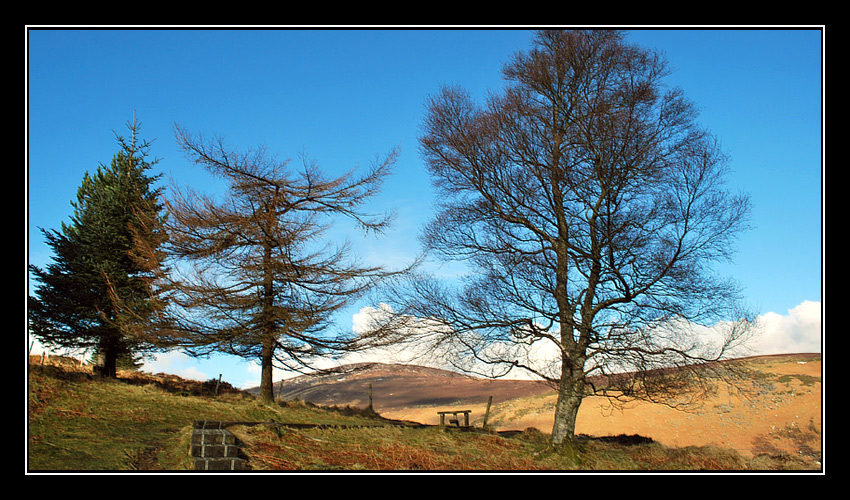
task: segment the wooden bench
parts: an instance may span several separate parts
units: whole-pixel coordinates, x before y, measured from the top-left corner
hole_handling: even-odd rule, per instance
[[[440,416],[440,426],[445,426],[445,419],[446,415],[450,415],[449,420],[449,424],[454,424],[459,427],[461,426],[459,416],[457,415],[463,414],[463,427],[469,427],[469,415],[471,412],[471,410],[450,410],[446,411],[440,411],[436,413]]]

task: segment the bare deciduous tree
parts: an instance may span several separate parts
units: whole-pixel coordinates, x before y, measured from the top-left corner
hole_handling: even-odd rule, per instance
[[[303,159],[303,169],[294,170],[287,161],[279,161],[261,147],[244,153],[229,149],[219,137],[208,141],[201,136],[194,137],[177,127],[176,140],[192,161],[228,183],[228,192],[223,198],[177,189],[168,204],[170,218],[168,250],[171,272],[163,278],[160,290],[167,290],[162,299],[169,307],[163,311],[157,333],[163,341],[197,355],[221,352],[262,361],[260,399],[272,401],[272,370],[274,364],[294,370],[305,369],[317,355],[332,354],[349,346],[345,335],[330,332],[334,313],[361,296],[381,279],[393,273],[378,266],[364,266],[353,260],[348,244],[334,246],[327,243],[327,232],[337,217],[353,220],[366,232],[382,232],[392,219],[386,215],[369,215],[361,206],[375,195],[396,161],[396,150],[361,175],[353,170],[337,178],[327,178],[316,165]]]
[[[532,50],[516,55],[503,71],[509,86],[480,107],[463,89],[451,86],[430,100],[421,143],[424,158],[441,196],[441,210],[424,232],[424,247],[441,258],[468,262],[473,270],[457,288],[423,275],[399,295],[394,307],[408,317],[427,318],[432,337],[477,361],[511,370],[520,367],[551,381],[559,389],[552,439],[556,446],[574,438],[577,411],[594,376],[635,371],[634,375],[608,378],[609,394],[650,397],[668,392],[682,375],[700,370],[653,372],[657,368],[696,367],[721,358],[748,335],[748,317],[730,315],[730,307],[740,296],[734,282],[715,276],[711,264],[730,258],[737,233],[746,228],[749,211],[748,196],[730,193],[722,183],[729,163],[715,138],[696,124],[697,110],[680,89],[664,86],[668,65],[661,55],[626,43],[620,31],[540,31]],[[529,354],[545,344],[555,352],[555,364],[531,364]],[[707,327],[723,319],[732,319],[721,339],[706,340]]]

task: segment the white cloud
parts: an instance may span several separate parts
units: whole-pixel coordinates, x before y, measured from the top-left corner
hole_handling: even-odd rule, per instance
[[[783,314],[771,312],[760,315],[758,319],[759,331],[740,351],[740,356],[821,352],[822,319],[821,302],[805,301]],[[423,352],[423,344],[398,345],[346,356],[338,364],[369,361],[392,363],[403,363],[407,362],[443,368],[449,368],[446,363],[440,361],[447,354],[444,349],[427,349]],[[354,333],[359,334],[367,331],[371,322],[386,315],[386,305],[382,304],[379,308],[365,307],[352,316]],[[548,367],[557,352],[553,345],[546,343],[538,343],[533,346],[521,346],[530,349],[526,354],[540,370]],[[527,378],[518,371],[512,371],[511,378]],[[722,333],[722,328],[718,331],[702,328],[716,336]],[[422,327],[428,329],[423,322]]]
[[[260,362],[257,360],[252,360],[246,363],[245,364],[244,373],[247,373],[246,377],[242,382],[238,384],[238,387],[242,389],[247,389],[260,386],[261,382],[261,376],[262,368]],[[274,369],[275,374],[273,378],[274,380],[278,380],[279,369]]]
[[[822,352],[822,310],[820,301],[805,301],[783,314],[769,312],[758,316],[762,332],[750,343],[748,355]],[[423,345],[414,343],[408,345],[402,344],[351,354],[337,361],[325,360],[319,364],[324,368],[342,364],[361,362],[407,363],[420,364],[443,368],[451,368],[445,361],[446,350],[436,349],[423,351]],[[203,381],[212,378],[200,368],[198,360],[180,352],[171,352],[156,355],[154,359],[144,364],[141,370],[151,373],[170,373],[184,378]],[[225,372],[225,379],[237,386],[243,388],[258,386],[260,367],[258,361],[240,362],[241,368],[229,370],[230,363],[219,359],[217,364],[213,364],[216,373]],[[377,308],[365,307],[352,316],[354,334],[366,332],[372,320],[384,318],[388,311],[384,310],[387,306],[383,304]],[[543,349],[532,353],[542,363],[549,359],[550,349]],[[48,352],[80,358],[89,354],[70,350]],[[31,354],[38,355],[45,350],[33,336],[29,338],[33,344]],[[274,379],[287,378],[296,374],[276,369]],[[525,378],[522,373],[514,371],[509,378]],[[243,381],[229,379],[238,377],[238,373],[248,374]]]
[[[809,353],[822,351],[822,317],[821,302],[805,301],[791,309],[784,315],[773,312],[765,313],[759,317],[762,328],[762,334],[753,341],[753,349],[755,354]]]
[[[360,311],[352,316],[352,324],[353,334],[360,335],[368,331],[375,321],[383,319],[392,312],[392,308],[386,304],[381,303],[378,308],[367,306],[360,309]]]
[[[195,366],[195,359],[181,352],[176,351],[166,353],[156,354],[153,360],[145,362],[141,368],[142,371],[153,373],[166,373],[175,375],[187,379],[203,381],[208,380],[210,377]]]
[[[458,371],[457,363],[466,364],[474,361],[470,358],[459,358],[458,354],[466,349],[454,340],[441,334],[447,327],[422,318],[403,317],[397,331],[397,343],[347,354],[336,364],[371,362],[420,365],[452,371]],[[557,359],[557,348],[550,342],[543,341],[532,344],[512,344],[498,343],[487,346],[478,353],[482,357],[496,360],[505,355],[505,350],[510,350],[523,357],[529,365],[545,372],[549,370],[553,359]],[[393,312],[389,305],[383,303],[376,307],[364,307],[352,317],[353,333],[361,335],[388,320]],[[491,366],[481,363],[467,366],[473,373],[504,373],[505,366],[497,363]],[[511,370],[509,379],[537,379],[538,377],[521,369]]]

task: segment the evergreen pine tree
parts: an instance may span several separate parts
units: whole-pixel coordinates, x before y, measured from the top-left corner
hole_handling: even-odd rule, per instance
[[[139,123],[135,120],[127,125],[132,135],[128,141],[116,135],[121,148],[108,167],[100,165],[93,176],[86,172],[79,188],[70,224],[61,223],[61,231],[40,229],[54,254],[53,261],[43,269],[30,265],[30,271],[39,284],[30,299],[28,315],[30,332],[50,347],[94,349],[100,370],[104,376],[115,377],[118,359],[136,359],[139,353],[156,346],[129,335],[121,325],[116,297],[124,304],[133,304],[135,312],[144,311],[144,304],[149,300],[150,270],[141,264],[135,252],[139,238],[146,238],[146,248],[155,248],[161,241],[164,218],[159,200],[160,189],[153,186],[159,177],[146,174],[154,163],[146,160],[150,144],[138,141]]]

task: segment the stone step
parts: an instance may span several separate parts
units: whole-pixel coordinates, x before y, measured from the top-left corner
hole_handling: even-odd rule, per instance
[[[239,445],[234,434],[223,428],[222,422],[201,420],[193,422],[193,432],[191,437],[190,454],[194,459],[194,470],[245,470],[248,462],[242,457]]]
[[[247,461],[242,458],[210,458],[194,457],[194,470],[199,471],[230,471],[247,470]]]

